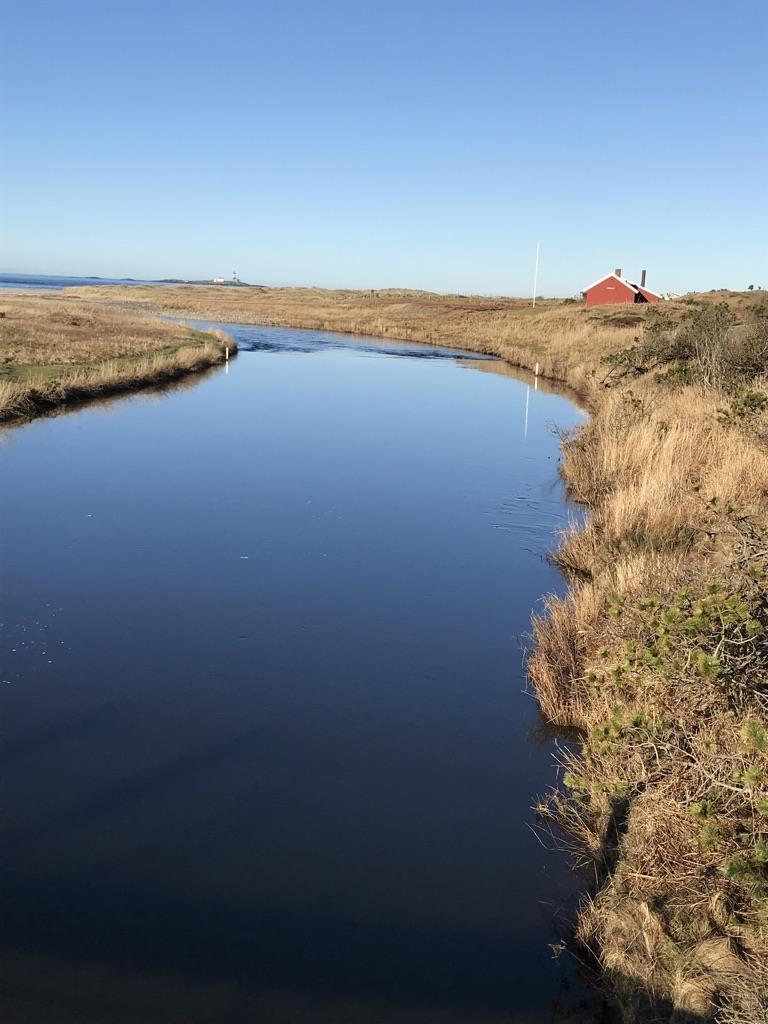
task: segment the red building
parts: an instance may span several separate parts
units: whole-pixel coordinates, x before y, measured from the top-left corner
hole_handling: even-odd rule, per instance
[[[623,279],[621,269],[617,268],[614,272],[601,279],[584,289],[583,293],[586,299],[586,307],[610,304],[657,302],[661,300],[662,296],[652,291],[645,286],[646,270],[642,271],[641,284],[636,284]]]

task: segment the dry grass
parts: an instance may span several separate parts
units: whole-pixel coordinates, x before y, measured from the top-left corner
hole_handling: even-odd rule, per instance
[[[63,297],[9,294],[0,298],[0,421],[24,418],[65,405],[151,385],[157,385],[222,362],[225,345],[236,349],[236,343],[220,334],[199,332],[182,325],[161,321],[147,315],[75,302]]]
[[[759,515],[768,508],[768,451],[739,430],[723,429],[716,414],[724,399],[718,395],[703,395],[692,388],[666,395],[637,397],[645,392],[637,388],[630,396],[626,391],[611,392],[600,402],[600,413],[565,445],[563,471],[574,496],[595,510],[584,530],[567,535],[559,557],[563,565],[596,576],[635,552],[676,552],[696,545],[707,520],[702,496],[717,497],[721,504],[745,506]]]
[[[318,329],[451,346],[501,356],[513,364],[531,368],[539,360],[543,375],[579,387],[595,359],[626,344],[643,325],[644,311],[587,311],[580,306],[548,301],[534,309],[516,299],[437,295],[421,292],[380,291],[375,293],[302,289],[221,288],[201,286],[133,287],[107,286],[72,289],[72,301],[109,302],[167,315],[245,323]]]
[[[564,444],[563,473],[575,495],[592,507],[586,528],[566,533],[558,558],[577,577],[565,598],[551,600],[546,614],[534,620],[536,647],[528,665],[545,715],[554,722],[582,729],[581,749],[563,759],[564,788],[553,792],[541,812],[563,828],[578,857],[594,862],[600,881],[593,899],[585,904],[578,928],[627,1020],[688,1018],[764,1023],[768,1015],[768,745],[768,450],[765,445],[765,412],[723,419],[722,410],[734,405],[733,395],[692,385],[670,390],[647,375],[591,395],[594,418]],[[753,393],[765,393],[765,381],[752,381]]]

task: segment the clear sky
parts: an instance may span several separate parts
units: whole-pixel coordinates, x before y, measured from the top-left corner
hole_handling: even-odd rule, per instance
[[[631,277],[648,268],[648,285],[663,291],[768,285],[768,158],[768,4],[763,0],[667,0],[633,4],[591,0],[232,0],[228,3],[196,0],[0,0],[0,103],[0,271],[146,277],[239,276],[251,282],[361,287],[408,286],[450,291],[530,295],[536,242],[542,241],[540,294],[571,295],[617,265]]]

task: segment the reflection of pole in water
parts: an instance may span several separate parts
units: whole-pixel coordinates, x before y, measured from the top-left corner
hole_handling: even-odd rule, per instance
[[[524,435],[527,440],[528,422],[529,403],[530,391],[530,385],[527,385],[526,395],[525,412]]]

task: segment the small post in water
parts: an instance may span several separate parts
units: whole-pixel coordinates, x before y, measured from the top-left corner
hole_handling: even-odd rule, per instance
[[[229,346],[225,346],[225,361],[228,362],[229,360]]]

